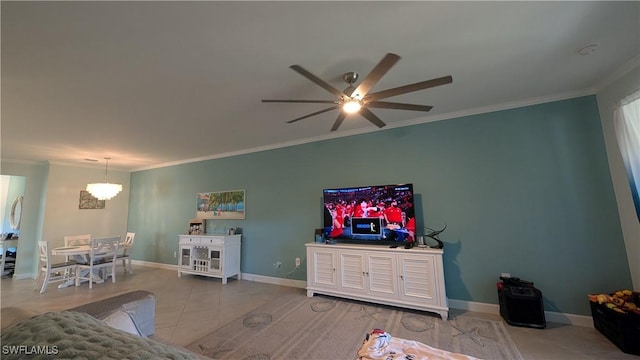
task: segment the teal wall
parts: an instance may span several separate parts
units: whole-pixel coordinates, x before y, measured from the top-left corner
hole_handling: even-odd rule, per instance
[[[293,267],[295,257],[305,258],[305,243],[313,240],[313,230],[322,224],[322,188],[412,182],[416,193],[418,225],[438,228],[447,223],[447,230],[440,236],[445,242],[444,264],[447,295],[450,299],[497,304],[496,282],[502,271],[532,281],[543,291],[546,310],[590,315],[586,294],[631,287],[631,279],[607,162],[595,95],[574,99],[381,131],[261,152],[137,172],[132,173],[128,228],[136,233],[136,247],[146,249],[136,253],[139,260],[176,264],[173,252],[177,250],[177,235],[186,231],[187,221],[195,216],[195,193],[239,189],[246,189],[246,220],[215,221],[216,227],[235,226],[243,228],[242,272],[258,275],[306,280],[305,272],[288,273]],[[283,261],[281,270],[273,267],[274,261]]]
[[[18,243],[18,247],[14,279],[25,279],[34,278],[37,273],[37,253],[37,241],[42,238],[42,231],[44,220],[44,209],[46,204],[47,182],[49,165],[45,164],[28,163],[7,161],[3,161],[0,165],[2,175],[21,176],[25,176],[24,202],[23,200],[20,234],[20,239]]]

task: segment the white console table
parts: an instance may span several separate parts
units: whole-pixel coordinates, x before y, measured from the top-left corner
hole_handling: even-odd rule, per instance
[[[192,274],[220,278],[222,279],[222,284],[226,284],[229,277],[236,276],[239,280],[241,277],[240,265],[241,251],[241,235],[179,235],[179,246],[178,275],[180,278],[182,274]]]
[[[375,245],[360,245],[344,244],[330,245],[319,243],[306,243],[307,261],[307,296],[312,297],[316,293],[427,311],[438,313],[442,319],[447,320],[449,310],[445,290],[442,256],[443,249],[419,248],[406,249]]]

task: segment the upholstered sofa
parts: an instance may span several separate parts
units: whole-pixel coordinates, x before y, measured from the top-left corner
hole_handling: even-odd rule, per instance
[[[155,331],[155,295],[146,291],[134,291],[63,311],[40,314],[16,308],[2,308],[1,359],[41,359],[60,358],[71,359],[75,358],[94,359],[198,359],[202,357],[183,348],[149,338]]]

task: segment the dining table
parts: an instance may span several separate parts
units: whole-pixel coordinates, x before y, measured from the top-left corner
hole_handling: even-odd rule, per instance
[[[78,245],[59,247],[51,249],[51,255],[61,255],[69,257],[73,257],[76,262],[80,264],[88,264],[90,260],[91,246],[87,244],[83,245]],[[57,288],[64,288],[75,284],[75,278],[70,278],[70,279],[61,283]],[[102,283],[105,281],[100,277],[98,269],[94,269],[94,273],[95,283]],[[86,274],[89,270],[84,270],[82,274]]]

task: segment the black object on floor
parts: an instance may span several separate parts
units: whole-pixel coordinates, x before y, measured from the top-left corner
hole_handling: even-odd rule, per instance
[[[502,281],[497,284],[500,309],[500,314],[509,325],[544,329],[546,325],[542,293],[540,290],[534,287],[532,282],[525,281],[518,278],[500,278]]]
[[[594,326],[598,330],[613,343],[619,347],[623,352],[636,355],[640,355],[640,315],[633,313],[629,313],[623,314],[606,307],[605,304],[601,304],[590,302]]]

